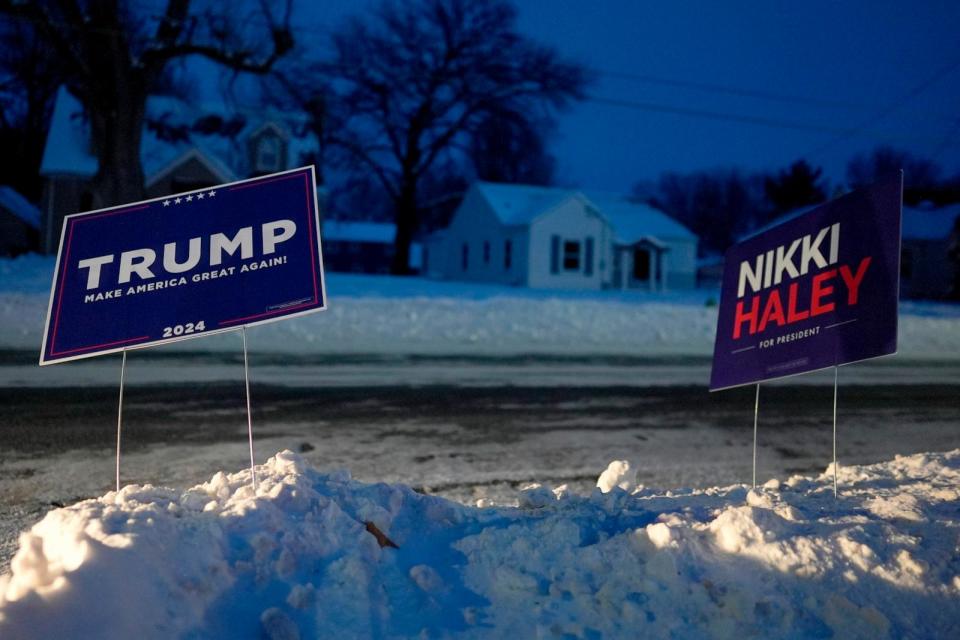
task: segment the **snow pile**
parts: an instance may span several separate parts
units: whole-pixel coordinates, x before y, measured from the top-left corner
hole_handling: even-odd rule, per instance
[[[956,554],[960,531],[960,449],[946,454],[921,454],[867,467],[840,469],[842,496],[834,501],[831,470],[818,478],[794,477],[751,492],[742,486],[670,493],[637,488],[632,494],[614,486],[586,497],[535,486],[520,493],[519,508],[475,508],[416,493],[407,487],[353,482],[347,473],[321,474],[286,450],[259,467],[259,491],[255,496],[247,473],[217,474],[208,482],[183,492],[137,485],[51,513],[23,537],[10,574],[0,579],[0,637],[193,638],[433,637],[438,636],[489,637],[959,637],[960,557]],[[607,474],[608,484],[632,481],[620,464]]]
[[[629,491],[634,488],[634,480],[636,472],[631,473],[631,466],[629,461],[625,460],[615,460],[610,463],[607,468],[598,478],[596,486],[604,493],[609,492],[614,488],[619,488],[625,491]]]

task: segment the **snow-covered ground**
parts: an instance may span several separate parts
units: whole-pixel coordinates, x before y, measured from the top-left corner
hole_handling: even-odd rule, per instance
[[[426,279],[327,274],[329,310],[301,318],[251,329],[251,347],[255,352],[305,354],[401,354],[481,356],[505,356],[518,354],[703,357],[712,355],[716,316],[717,291],[672,292],[661,294],[610,292],[540,291],[500,286],[431,281]],[[0,349],[39,351],[54,262],[51,258],[29,256],[0,262]],[[960,306],[926,303],[903,303],[900,333],[900,357],[908,359],[957,359],[960,352]],[[170,345],[177,351],[237,351],[236,337],[221,336]]]
[[[591,495],[575,495],[560,487],[532,486],[518,494],[518,507],[476,508],[417,493],[406,486],[355,482],[347,472],[321,474],[287,450],[258,467],[259,490],[251,488],[249,470],[215,477],[186,491],[134,485],[53,512],[22,536],[11,574],[0,579],[0,635],[4,638],[89,638],[536,637],[949,638],[960,634],[960,561],[957,550],[960,533],[960,449],[946,453],[915,455],[869,466],[840,468],[840,499],[834,499],[831,468],[817,478],[795,476],[751,492],[745,486],[669,491],[633,486],[634,470],[612,463]],[[380,546],[378,531],[399,547]]]
[[[543,291],[488,285],[328,273],[329,310],[311,316],[255,327],[248,331],[254,378],[261,383],[294,386],[456,385],[460,386],[669,385],[707,385],[715,331],[717,291],[651,293]],[[119,377],[119,358],[97,358],[41,369],[36,366],[54,262],[49,257],[30,256],[0,261],[0,387],[113,386]],[[898,356],[858,364],[842,372],[843,380],[860,384],[960,384],[960,305],[908,302],[902,304]],[[127,384],[139,385],[230,380],[236,377],[240,339],[228,333],[132,353]],[[790,384],[807,384],[813,379],[801,376]]]

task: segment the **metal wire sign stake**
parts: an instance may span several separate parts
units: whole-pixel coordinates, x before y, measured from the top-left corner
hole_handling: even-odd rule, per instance
[[[41,366],[115,353],[122,353],[117,417],[117,440],[115,486],[119,492],[127,351],[228,332],[242,332],[247,419],[252,485],[257,489],[253,440],[247,328],[325,310],[326,303],[315,170],[310,166],[221,185],[64,217],[40,354]]]
[[[834,495],[836,499],[838,495],[838,482],[837,478],[838,474],[837,459],[837,406],[838,384],[838,366],[834,366],[833,413],[833,475]]]
[[[757,485],[757,437],[758,415],[759,405],[760,385],[759,382],[756,386],[754,423],[753,438],[753,488],[756,489]]]
[[[259,488],[256,475],[253,439],[251,401],[246,326],[242,326],[241,331],[243,350],[247,419],[251,477],[254,493]],[[116,454],[116,474],[115,481],[116,491],[119,492],[121,487],[120,475],[121,461],[121,442],[125,376],[127,357],[127,350],[123,350],[122,354],[117,421]]]
[[[248,431],[251,477],[255,494],[258,487],[255,466],[253,443],[251,400],[249,374],[246,326],[243,326],[241,330],[243,344],[244,366]]]
[[[120,492],[120,472],[121,450],[121,436],[124,392],[124,384],[127,355],[127,350],[122,350],[122,357],[120,381],[117,423],[116,480],[116,491]]]

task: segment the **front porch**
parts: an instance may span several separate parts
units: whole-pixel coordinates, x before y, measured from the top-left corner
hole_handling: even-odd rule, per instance
[[[653,236],[646,236],[631,245],[615,245],[615,265],[613,283],[614,287],[622,290],[635,289],[662,292],[666,290],[667,280],[667,262],[664,255],[671,249],[664,243]]]

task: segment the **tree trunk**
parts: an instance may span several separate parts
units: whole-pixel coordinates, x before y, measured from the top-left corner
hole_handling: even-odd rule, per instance
[[[127,82],[110,98],[104,95],[96,95],[88,104],[94,149],[99,165],[98,171],[93,181],[94,208],[102,208],[145,199],[145,179],[140,156],[142,132],[146,105],[146,91],[136,82]]]
[[[396,233],[394,244],[394,254],[390,272],[395,275],[411,275],[411,270],[409,265],[410,257],[410,247],[413,237],[418,225],[418,215],[415,180],[412,176],[404,179],[400,191],[399,197],[395,201],[395,211]]]

